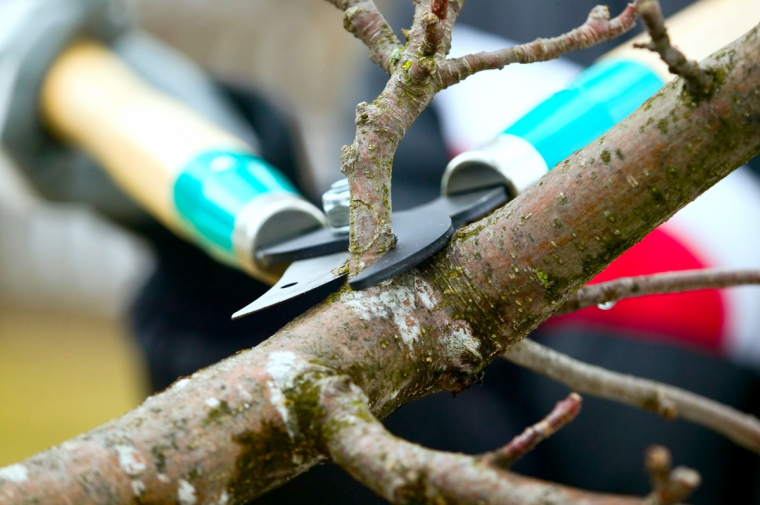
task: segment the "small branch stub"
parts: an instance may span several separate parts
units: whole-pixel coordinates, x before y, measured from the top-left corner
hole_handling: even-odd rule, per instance
[[[542,441],[550,437],[563,427],[573,421],[580,412],[582,397],[576,393],[571,393],[567,398],[557,403],[551,413],[541,421],[526,429],[505,446],[498,450],[484,454],[480,459],[481,463],[507,470],[523,456],[532,450]]]

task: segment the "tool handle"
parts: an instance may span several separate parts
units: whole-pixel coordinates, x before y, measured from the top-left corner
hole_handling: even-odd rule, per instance
[[[320,226],[325,221],[320,211],[302,199],[284,176],[254,154],[247,145],[176,100],[153,89],[107,48],[94,42],[84,41],[72,45],[59,56],[48,72],[41,91],[41,109],[44,120],[51,131],[63,140],[83,149],[97,159],[112,178],[134,199],[169,228],[181,235],[192,239],[220,259],[241,266],[260,279],[271,283],[278,275],[256,264],[254,249],[264,242],[275,241],[305,228]]]
[[[522,192],[569,155],[597,138],[636,109],[661,88],[663,84],[674,77],[656,54],[646,50],[633,48],[633,42],[627,42],[604,56],[596,63],[581,73],[568,88],[553,95],[510,126],[501,135],[479,148],[460,154],[449,163],[442,181],[442,193],[447,194],[473,190],[488,185],[505,184],[512,198]],[[760,20],[760,0],[702,0],[668,19],[666,24],[673,43],[683,50],[688,58],[700,60],[737,38],[750,29]],[[650,38],[645,32],[633,41],[644,42]]]

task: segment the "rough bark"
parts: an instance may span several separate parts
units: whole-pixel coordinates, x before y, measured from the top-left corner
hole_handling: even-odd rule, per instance
[[[717,79],[710,96],[697,101],[677,78],[619,125],[560,164],[536,186],[489,217],[458,232],[448,247],[421,267],[360,293],[344,289],[296,320],[266,342],[181,381],[122,418],[0,472],[0,503],[121,503],[175,501],[182,503],[242,503],[297,475],[325,457],[331,437],[323,432],[322,390],[337,376],[345,376],[365,393],[372,414],[382,419],[407,402],[438,390],[460,392],[481,375],[486,364],[519,341],[610,262],[679,209],[760,151],[760,41],[757,27],[740,40],[705,61]],[[370,138],[396,144],[397,140],[371,127],[356,155],[344,153],[346,160],[372,155]],[[402,96],[407,87],[399,74],[388,83]],[[419,58],[409,66],[409,79],[423,66]],[[411,103],[425,102],[415,95],[404,98]],[[392,124],[404,118],[386,118]]]

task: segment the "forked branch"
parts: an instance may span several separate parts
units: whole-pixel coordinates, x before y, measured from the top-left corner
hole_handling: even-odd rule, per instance
[[[579,361],[526,338],[503,355],[507,360],[557,381],[576,392],[607,399],[652,411],[669,419],[681,418],[710,429],[721,434],[744,448],[760,454],[760,421],[754,416],[745,414],[730,407],[682,389],[653,381],[611,371]]]
[[[367,399],[361,390],[346,380],[326,390],[322,399],[326,414],[323,424],[327,450],[333,460],[359,481],[392,503],[429,503],[466,504],[498,503],[516,505],[542,503],[560,503],[570,505],[626,505],[641,504],[641,500],[636,498],[592,493],[524,477],[494,468],[476,457],[427,449],[398,438],[389,433],[373,415],[367,405]]]
[[[402,45],[382,14],[378,9],[373,0],[326,0],[344,12],[344,28],[363,42],[369,48],[371,60],[379,65],[390,75],[395,65],[392,55],[402,49]]]
[[[744,285],[760,284],[760,270],[734,270],[704,269],[622,278],[611,281],[586,286],[575,293],[553,315],[560,315],[570,313],[584,308],[617,301],[629,298],[651,295],[673,293],[706,289],[713,289]]]
[[[672,468],[670,452],[663,446],[652,446],[647,449],[645,456],[645,467],[651,478],[653,491],[644,501],[644,505],[674,505],[688,498],[697,488],[701,483],[701,478],[698,472],[689,468],[683,467]]]
[[[700,97],[709,94],[714,78],[712,73],[704,69],[695,60],[688,60],[682,52],[671,45],[660,6],[659,0],[637,0],[636,8],[644,23],[651,38],[651,42],[644,44],[635,44],[635,47],[648,49],[658,53],[663,61],[668,65],[670,72],[684,78],[692,94]]]
[[[610,19],[609,9],[605,6],[597,6],[592,9],[585,23],[572,31],[551,39],[540,38],[532,42],[492,52],[482,52],[448,60],[442,63],[440,70],[443,88],[450,86],[482,70],[499,69],[514,63],[530,63],[551,60],[569,52],[586,48],[619,36],[633,28],[636,20],[636,10],[630,3],[623,12],[614,19]]]

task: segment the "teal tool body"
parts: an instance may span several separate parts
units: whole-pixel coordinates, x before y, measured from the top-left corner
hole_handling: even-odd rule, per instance
[[[558,163],[574,152],[596,139],[635,110],[664,85],[663,80],[648,67],[635,61],[609,58],[601,61],[582,72],[569,88],[553,95],[510,126],[499,136],[478,149],[465,152],[454,158],[447,168],[441,188],[445,194],[466,191],[500,182],[505,183],[513,197],[525,190]]]
[[[265,161],[250,153],[223,151],[208,151],[194,159],[182,170],[173,187],[173,199],[179,215],[192,232],[196,241],[214,255],[236,262],[234,244],[236,219],[247,205],[272,195],[290,195],[298,198],[298,192],[284,176]]]

